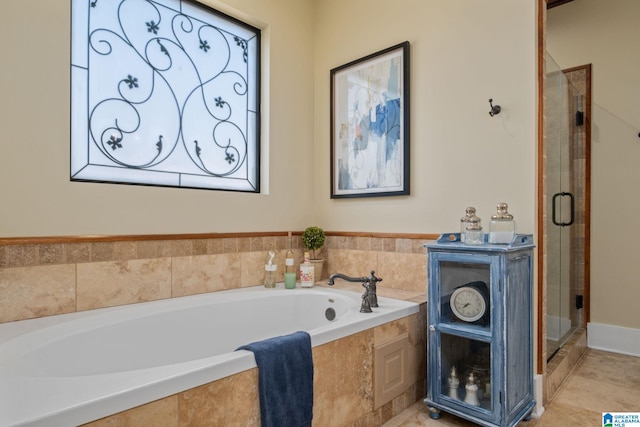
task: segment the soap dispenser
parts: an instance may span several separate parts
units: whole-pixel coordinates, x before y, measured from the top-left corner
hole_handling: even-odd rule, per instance
[[[267,259],[265,266],[265,273],[264,286],[267,288],[275,288],[276,282],[276,277],[277,265],[275,261],[275,252],[272,243],[269,251]]]

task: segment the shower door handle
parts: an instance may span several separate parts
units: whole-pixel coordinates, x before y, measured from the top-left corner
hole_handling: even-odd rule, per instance
[[[567,192],[556,193],[553,197],[552,202],[552,220],[555,225],[563,227],[572,225],[574,222],[574,194]],[[570,197],[570,222],[558,222],[556,219],[556,212],[557,198],[566,196]]]

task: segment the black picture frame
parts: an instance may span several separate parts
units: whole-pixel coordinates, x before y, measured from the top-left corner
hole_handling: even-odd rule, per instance
[[[331,99],[330,104],[331,139],[331,199],[410,195],[409,180],[410,119],[409,102],[410,73],[409,66],[410,43],[406,41],[330,70]]]

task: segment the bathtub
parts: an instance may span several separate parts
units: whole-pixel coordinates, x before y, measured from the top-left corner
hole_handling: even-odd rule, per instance
[[[374,313],[360,313],[361,295],[350,291],[325,287],[289,290],[279,284],[276,289],[253,287],[74,313],[0,324],[0,426],[70,426],[88,422],[256,367],[253,353],[244,350],[234,351],[240,345],[301,330],[309,331],[313,347],[419,312],[419,304],[378,296],[380,308],[373,308]]]

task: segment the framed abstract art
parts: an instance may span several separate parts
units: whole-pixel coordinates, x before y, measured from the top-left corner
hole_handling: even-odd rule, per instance
[[[409,42],[404,42],[331,70],[331,198],[346,198],[409,195]]]

